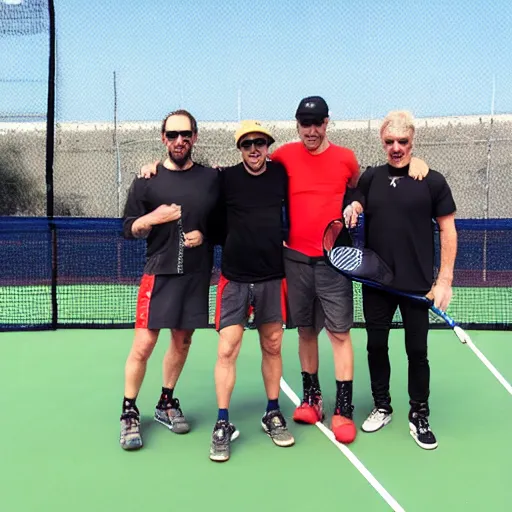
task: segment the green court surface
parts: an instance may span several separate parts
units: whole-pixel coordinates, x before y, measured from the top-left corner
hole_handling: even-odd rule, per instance
[[[330,510],[383,511],[392,509],[335,444],[318,427],[289,424],[297,440],[292,448],[277,448],[261,430],[260,419],[266,403],[260,371],[260,355],[256,332],[247,330],[238,364],[238,378],[229,415],[242,433],[233,445],[232,460],[221,465],[208,460],[209,440],[217,412],[213,378],[217,336],[214,330],[197,332],[181,379],[175,392],[194,428],[187,436],[177,436],[151,419],[161,385],[161,362],[168,340],[168,332],[164,331],[150,361],[138,404],[143,416],[144,449],[127,454],[118,445],[124,362],[132,342],[132,330],[61,330],[53,332],[17,332],[0,334],[0,401],[2,441],[0,510],[7,512],[50,511],[55,512],[175,510],[190,511]],[[512,398],[467,346],[461,345],[451,331],[433,331],[430,336],[431,384],[431,423],[440,443],[438,449],[430,452],[420,449],[408,434],[406,362],[401,329],[391,333],[393,422],[381,431],[370,435],[361,432],[349,449],[401,507],[395,510],[419,511],[510,511],[512,502],[510,426],[512,422]],[[471,331],[473,341],[510,382],[512,378],[512,332]],[[355,420],[359,426],[371,408],[364,331],[354,330],[355,364]],[[295,331],[286,331],[283,348],[285,380],[300,396],[301,380]],[[326,336],[322,333],[320,343],[321,361],[320,378],[328,411],[332,410],[335,389],[331,350]],[[280,402],[287,418],[291,418],[293,403],[282,392]]]

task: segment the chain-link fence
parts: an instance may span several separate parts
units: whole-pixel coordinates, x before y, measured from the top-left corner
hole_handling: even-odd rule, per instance
[[[466,325],[510,328],[510,246],[512,139],[512,75],[511,4],[415,3],[362,1],[350,4],[328,0],[320,3],[292,0],[272,3],[239,0],[236,4],[207,2],[85,2],[41,0],[0,0],[0,216],[5,216],[0,223],[0,265],[9,270],[0,280],[0,303],[9,305],[0,316],[0,329],[71,325],[130,325],[144,254],[144,243],[129,243],[120,237],[119,222],[130,184],[143,165],[165,156],[160,134],[161,118],[178,107],[191,111],[199,121],[199,136],[193,159],[207,165],[229,165],[240,161],[233,137],[239,119],[260,119],[273,131],[277,146],[298,139],[293,115],[301,97],[319,93],[327,99],[331,112],[329,139],[355,151],[362,169],[386,161],[378,133],[382,117],[390,110],[409,109],[418,119],[414,153],[446,176],[455,196],[461,226],[456,271],[454,315]],[[356,322],[363,322],[359,295],[356,299]],[[211,307],[214,311],[215,284],[212,279]]]
[[[164,149],[160,137],[160,124],[156,123],[120,125],[116,130],[113,125],[87,124],[64,125],[57,128],[55,143],[55,174],[56,216],[116,217],[120,214],[131,182],[142,166],[164,156]],[[432,168],[443,173],[452,187],[458,208],[458,218],[509,218],[512,214],[509,199],[512,195],[512,116],[503,115],[491,117],[433,118],[417,120],[415,154],[426,160]],[[26,184],[20,191],[19,204],[5,203],[4,214],[45,215],[44,179],[41,179],[41,170],[44,166],[44,129],[21,131],[17,125],[3,132],[1,139],[2,156],[17,173],[25,178]],[[378,135],[379,121],[344,122],[333,119],[328,135],[333,142],[349,147],[355,151],[363,170],[368,166],[382,163],[386,159]],[[200,123],[198,142],[193,156],[196,160],[209,165],[226,165],[236,163],[240,157],[234,143],[235,123]],[[276,139],[276,146],[297,138],[294,122],[268,122]],[[27,190],[33,190],[31,197],[27,196]]]

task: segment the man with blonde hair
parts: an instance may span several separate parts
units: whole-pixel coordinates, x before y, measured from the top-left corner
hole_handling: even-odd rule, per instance
[[[365,245],[379,255],[394,270],[394,281],[390,287],[406,292],[431,295],[437,307],[445,311],[451,299],[453,274],[457,245],[457,235],[455,227],[455,205],[450,188],[442,174],[431,169],[422,181],[410,179],[409,173],[415,129],[412,115],[406,111],[392,111],[385,117],[380,130],[380,137],[387,156],[387,164],[367,169],[362,175],[357,187],[361,199],[346,208],[345,215],[349,224],[355,225],[354,209],[364,209],[365,221]],[[390,364],[388,352],[389,329],[398,306],[402,315],[408,361],[409,425],[411,435],[419,446],[425,449],[437,448],[437,440],[429,425],[429,397],[430,369],[427,353],[429,318],[428,307],[421,303],[363,285],[363,309],[366,323],[368,360],[374,407],[362,426],[363,432],[375,432],[389,423],[392,415],[390,388]],[[434,277],[434,221],[438,224],[440,232],[441,262],[438,276]]]

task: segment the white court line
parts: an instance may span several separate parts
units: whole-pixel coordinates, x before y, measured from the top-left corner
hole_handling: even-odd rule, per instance
[[[370,484],[395,512],[406,512],[401,506],[377,480],[355,455],[352,451],[342,444],[337,442],[332,431],[327,428],[323,423],[317,421],[316,425],[322,432],[347,458],[364,477]],[[283,378],[281,378],[280,386],[282,390],[296,406],[300,406],[300,399]]]
[[[512,395],[512,386],[501,374],[469,338],[469,335],[464,343],[475,353],[480,360],[510,394]]]

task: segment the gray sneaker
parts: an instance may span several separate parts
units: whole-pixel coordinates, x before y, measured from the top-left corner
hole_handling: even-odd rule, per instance
[[[262,419],[262,428],[277,446],[282,447],[288,447],[294,445],[295,441],[294,438],[287,428],[286,422],[280,410],[274,410],[266,413]]]
[[[143,445],[140,430],[140,421],[139,416],[135,410],[131,409],[123,412],[120,419],[121,425],[120,440],[120,444],[123,449],[128,451],[140,449]]]
[[[180,407],[179,399],[174,398],[165,403],[159,402],[155,410],[154,418],[158,422],[164,425],[173,432],[179,434],[184,434],[190,432],[190,427]]]
[[[220,420],[216,422],[213,430],[209,456],[212,461],[219,462],[224,462],[229,460],[231,451],[230,452],[231,442],[238,438],[239,432],[233,424],[224,420]]]

